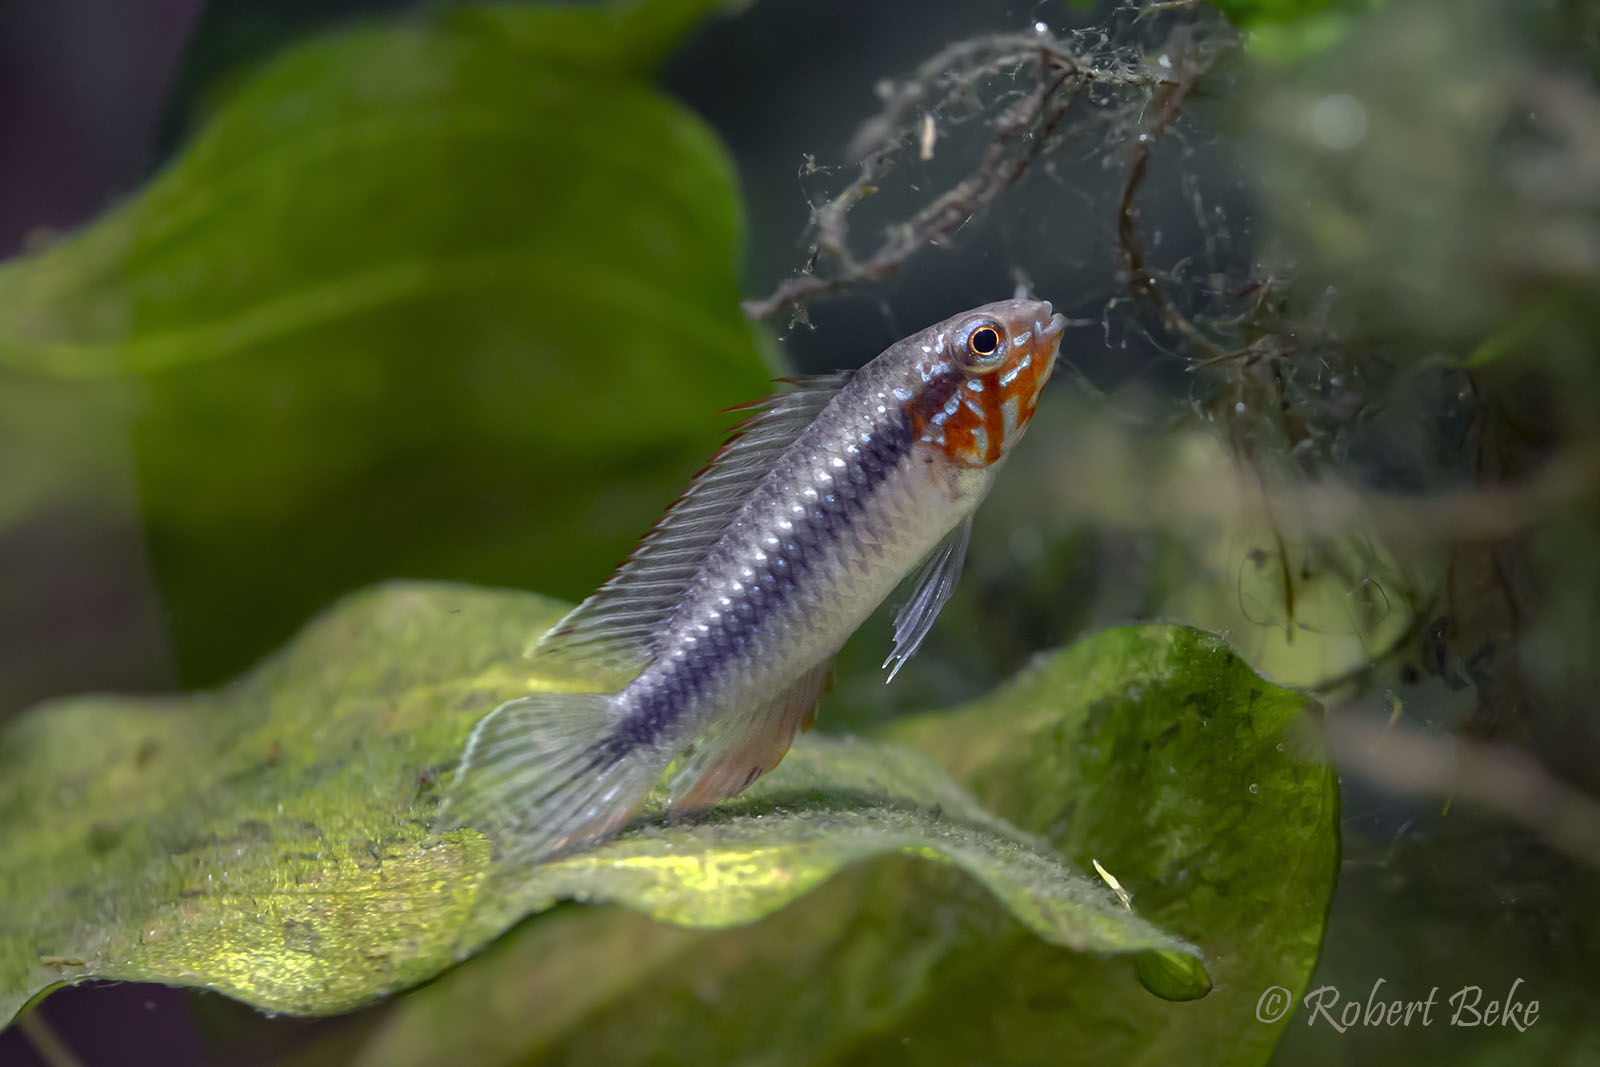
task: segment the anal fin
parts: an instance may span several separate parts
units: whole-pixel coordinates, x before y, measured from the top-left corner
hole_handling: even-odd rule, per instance
[[[829,661],[826,666],[819,689],[808,711],[804,715],[799,725],[800,732],[806,732],[815,724],[821,698],[834,690],[835,686],[835,675],[833,662]]]
[[[671,807],[675,810],[701,809],[740,792],[783,760],[797,733],[814,723],[818,704],[831,678],[831,661],[825,661],[805,673],[776,698],[747,712],[696,744],[696,749],[671,781]]]

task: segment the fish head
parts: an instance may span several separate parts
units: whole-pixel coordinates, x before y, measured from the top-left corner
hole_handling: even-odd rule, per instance
[[[915,361],[908,411],[919,443],[940,451],[949,462],[968,468],[990,467],[1001,460],[1024,433],[1057,357],[1065,320],[1047,301],[1016,299],[984,305],[945,320],[911,339],[907,350]]]

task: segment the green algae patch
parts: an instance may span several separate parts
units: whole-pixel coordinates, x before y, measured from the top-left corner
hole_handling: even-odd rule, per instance
[[[542,686],[521,655],[528,636],[550,626],[565,606],[537,595],[397,582],[351,597],[318,620],[284,651],[225,690],[170,698],[82,697],[40,706],[0,731],[0,1014],[8,1019],[24,1001],[55,982],[99,978],[155,981],[216,990],[266,1010],[307,1014],[338,1013],[433,977],[527,915],[565,900],[615,902],[664,922],[705,929],[750,923],[785,907],[848,867],[891,854],[920,858],[960,871],[1034,934],[1053,945],[1104,953],[1160,951],[1198,958],[1201,949],[1142,920],[1102,884],[1065,866],[1046,844],[983,809],[926,756],[874,742],[818,737],[801,744],[780,768],[742,796],[694,821],[639,820],[613,843],[537,867],[502,865],[476,830],[431,831],[442,787],[473,723],[499,702]]]

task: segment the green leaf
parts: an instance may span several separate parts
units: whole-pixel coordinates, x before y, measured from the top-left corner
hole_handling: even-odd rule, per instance
[[[1112,1001],[1097,994],[1110,979],[1103,965],[1067,968],[1023,940],[983,946],[988,967],[1033,975],[991,1003],[1021,1035],[1018,1060],[1044,1059],[1051,1047],[1083,1049],[1085,1059],[1100,1062],[1263,1062],[1284,1022],[1265,1024],[1256,1019],[1257,999],[1275,985],[1299,997],[1317,957],[1338,862],[1336,777],[1321,759],[1306,716],[1306,698],[1261,680],[1223,641],[1199,630],[1152,625],[1108,630],[1066,649],[991,696],[952,716],[928,716],[891,728],[886,737],[923,750],[974,791],[986,808],[1050,840],[1077,867],[1099,861],[1129,890],[1140,913],[1203,946],[1214,991],[1181,1013],[1151,1000]],[[1065,1014],[1029,998],[1028,988],[1043,982],[1075,1010]],[[1162,961],[1145,960],[1140,972],[1156,987],[1173,973]],[[959,1002],[955,992],[925,1006],[930,1026]]]
[[[804,895],[846,865],[892,852],[949,862],[974,878],[1040,936],[1055,944],[1101,952],[1198,950],[1127,912],[1107,890],[1064,867],[1040,844],[984,811],[922,756],[882,745],[820,738],[797,748],[780,770],[705,821],[667,826],[647,824],[598,849],[531,870],[492,862],[487,840],[472,830],[430,836],[441,769],[453,759],[473,722],[498,702],[536,686],[520,659],[527,637],[554,622],[560,605],[535,596],[450,586],[390,585],[345,601],[279,656],[221,693],[160,699],[80,698],[37,709],[0,734],[0,851],[8,860],[0,881],[0,1013],[7,1015],[67,965],[73,977],[140,979],[214,988],[271,1011],[335,1013],[431,977],[526,915],[566,899],[613,901],[679,925],[717,927],[753,921]]]
[[[1201,946],[1215,988],[1201,1000],[1178,1005],[1147,996],[1139,985],[1173,996],[1194,994],[1194,958],[1182,954],[1140,953],[1132,970],[1123,961],[1060,952],[947,868],[887,859],[845,870],[815,892],[752,927],[689,935],[603,908],[568,911],[519,928],[472,963],[395,1003],[345,1055],[368,1067],[428,1064],[450,1055],[477,1064],[552,1062],[661,1063],[1040,1063],[1072,1063],[1264,1063],[1285,1021],[1262,1023],[1256,1003],[1272,985],[1301,995],[1316,958],[1338,858],[1336,779],[1315,754],[1302,697],[1261,681],[1222,641],[1189,628],[1150,626],[1108,630],[1048,658],[1013,683],[956,713],[930,713],[889,729],[886,738],[918,747],[978,791],[987,808],[1049,838],[1083,871],[1097,859],[1132,895],[1133,906]]]
[[[767,1046],[772,1026],[805,1027],[823,1047],[891,1050],[888,1023],[987,1059],[1024,1060],[1066,1038],[1120,1061],[1209,1043],[1255,1063],[1276,1029],[1244,1018],[1267,984],[1300,990],[1314,958],[1335,855],[1333,779],[1325,766],[1276,747],[1293,740],[1305,701],[1261,681],[1215,638],[1171,626],[1113,630],[1074,646],[968,710],[922,716],[891,729],[892,743],[811,737],[752,789],[698,821],[636,824],[613,843],[536,869],[501,866],[476,831],[429,834],[442,782],[472,723],[500,700],[538,686],[520,655],[528,634],[551,624],[562,605],[528,594],[399,582],[348,599],[248,677],[217,693],[167,698],[78,698],[36,708],[0,733],[0,1016],[52,983],[94,976],[208,987],[273,1011],[338,1013],[439,974],[525,915],[564,900],[608,901],[699,934],[656,927],[619,908],[590,907],[528,924],[488,955],[408,998],[371,1039],[372,1062],[428,1062],[450,1045],[491,1063],[541,1046],[643,1061],[664,1048],[739,1056]],[[1193,1005],[1173,1005],[1138,990],[1133,967],[1061,949],[1136,956],[1145,985],[1172,997],[1204,990],[1203,954],[1217,989]],[[695,991],[713,988],[725,1019],[710,1050]],[[1132,892],[1135,911],[1089,876],[1090,855]],[[928,757],[952,767],[1023,831],[979,804]],[[599,1011],[633,1020],[618,1031],[572,1024]],[[529,1011],[525,991],[555,984],[549,1010]],[[1157,914],[1182,937],[1152,926],[1140,913]]]
[[[0,480],[0,522],[71,510],[73,524],[144,525],[181,664],[191,681],[225,678],[279,642],[315,608],[353,587],[398,573],[534,586],[575,598],[593,586],[714,447],[726,423],[710,413],[768,392],[770,369],[737,305],[743,222],[734,169],[713,133],[644,79],[650,67],[713,0],[659,0],[613,6],[448,8],[429,18],[352,29],[295,46],[242,81],[176,161],[124,205],[44,251],[0,266],[0,412],[41,409],[42,415],[0,428],[5,454],[28,457],[20,477]]]
[[[413,996],[373,1040],[379,1062],[429,1062],[431,1018],[458,1019],[431,1040],[484,1048],[483,1063],[548,1044],[616,1060],[670,1047],[706,1055],[701,1014],[680,1008],[702,988],[721,989],[720,1059],[765,1047],[776,1003],[827,1046],[889,1049],[884,1019],[977,1056],[1023,1061],[1066,1039],[1119,1061],[1209,1043],[1253,1063],[1270,1048],[1276,1028],[1251,1021],[1254,1000],[1269,984],[1299,991],[1315,957],[1336,854],[1334,783],[1327,768],[1290,748],[1305,701],[1261,681],[1215,638],[1167,626],[1109,631],[1068,650],[971,708],[900,723],[883,743],[813,737],[752,789],[695,823],[640,823],[612,844],[533,870],[499,866],[475,831],[429,835],[441,784],[472,723],[499,701],[538,686],[520,655],[528,634],[551,624],[562,606],[539,597],[454,586],[395,584],[349,599],[249,677],[218,693],[160,699],[78,698],[35,709],[0,733],[0,1015],[55,981],[96,976],[208,987],[276,1012],[336,1013],[435,976],[521,918],[563,900],[611,901],[678,926],[737,929],[691,938],[654,932],[613,908],[524,926],[508,945]],[[590,1047],[613,1039],[562,1022],[601,1010],[629,1017],[630,1049]],[[520,993],[480,1003],[485,982],[518,990],[560,981],[559,1005],[532,1014]],[[1182,1008],[1147,996],[1127,966],[1058,948],[1137,955],[1139,981],[1166,997],[1210,996]],[[1133,895],[1134,911],[1084,873],[1098,862]],[[981,792],[983,807],[927,758],[931,756]],[[663,975],[661,953],[685,958]]]

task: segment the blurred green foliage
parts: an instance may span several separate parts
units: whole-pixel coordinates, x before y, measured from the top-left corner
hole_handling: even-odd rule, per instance
[[[528,594],[397,582],[346,600],[242,681],[218,693],[172,698],[77,698],[32,710],[0,732],[0,915],[0,1013],[62,976],[157,980],[220,990],[266,1010],[335,1013],[433,977],[524,916],[566,899],[611,902],[682,927],[731,928],[789,909],[733,934],[689,936],[651,931],[617,908],[525,925],[508,944],[397,1006],[367,1054],[373,1063],[430,1062],[471,1047],[473,1063],[509,1062],[538,1049],[617,1063],[741,1059],[757,1051],[806,1063],[814,1042],[867,1050],[884,1041],[885,1008],[936,1057],[1032,1063],[1050,1047],[1093,1048],[1110,1061],[1171,1057],[1201,1041],[1223,1063],[1260,1063],[1277,1031],[1250,1018],[1260,987],[1300,988],[1316,958],[1337,849],[1335,780],[1312,746],[1306,698],[1264,683],[1220,641],[1188,628],[1152,627],[1109,630],[1054,657],[968,709],[900,721],[879,743],[811,738],[749,791],[693,822],[637,824],[612,843],[535,868],[500,863],[476,831],[429,834],[443,779],[475,720],[498,702],[540,686],[521,654],[528,638],[559,618],[563,605]],[[1206,993],[1202,958],[1217,988],[1194,1005],[1176,1005],[1140,991],[1127,964],[1061,952],[1062,946],[1107,956],[1159,952],[1139,972],[1168,997]],[[1098,859],[1133,895],[1133,911],[1087,872]],[[688,990],[719,987],[714,1026]],[[629,1023],[572,1026],[573,1019],[596,1011]],[[844,890],[813,891],[851,866]],[[901,853],[936,865],[881,860]],[[530,993],[558,987],[554,1005]],[[487,998],[485,987],[529,992]]]
[[[1253,58],[1272,65],[1285,65],[1303,61],[1339,43],[1366,14],[1383,6],[1385,0],[1208,0],[1211,5],[1224,13],[1231,23],[1244,33],[1244,46]]]
[[[1594,5],[1564,0],[1413,0],[1384,5],[1356,23],[1339,44],[1296,66],[1242,70],[1229,127],[1261,196],[1250,308],[1234,320],[1259,359],[1217,364],[1214,420],[1286,502],[1338,480],[1364,488],[1361,510],[1304,525],[1327,547],[1377,521],[1381,551],[1335,578],[1349,591],[1382,590],[1381,603],[1413,621],[1371,644],[1371,660],[1329,695],[1336,715],[1411,731],[1448,752],[1454,745],[1499,756],[1442,787],[1374,773],[1391,751],[1383,739],[1342,757],[1355,816],[1345,822],[1345,866],[1315,984],[1365,992],[1380,977],[1401,997],[1477,984],[1499,996],[1518,978],[1542,1000],[1539,1027],[1524,1034],[1448,1027],[1355,1030],[1338,1040],[1325,1028],[1292,1027],[1279,1053],[1286,1063],[1595,1061],[1596,853],[1550,848],[1551,828],[1593,816],[1600,726],[1592,702],[1600,671],[1593,649],[1600,626],[1600,434],[1600,180],[1600,105],[1593,76],[1600,53]],[[1507,801],[1524,789],[1562,796],[1562,801]],[[1516,783],[1525,766],[1538,786]]]
[[[1343,40],[1363,15],[1383,6],[1386,0],[1203,0],[1222,13],[1243,33],[1246,50],[1256,59],[1274,65],[1290,64],[1309,58]],[[1171,0],[1145,0],[1146,9],[1172,9],[1182,5]],[[1095,0],[1067,0],[1074,6],[1091,7]],[[1191,6],[1197,6],[1202,0],[1192,0]]]
[[[1211,5],[1224,13],[1230,22],[1243,32],[1245,49],[1254,59],[1270,65],[1282,67],[1305,61],[1338,44],[1360,23],[1362,16],[1382,7],[1386,0],[1208,0]]]
[[[732,165],[704,124],[649,85],[651,65],[712,2],[670,0],[608,8],[468,7],[318,38],[278,56],[236,87],[184,153],[133,199],[47,250],[0,266],[0,410],[23,412],[0,431],[18,474],[0,490],[0,521],[135,526],[147,540],[182,675],[191,682],[214,682],[249,663],[335,594],[388,575],[449,576],[580,595],[621,556],[713,447],[726,425],[714,411],[765,393],[770,370],[736,305],[743,219]],[[39,604],[7,605],[21,619]]]

